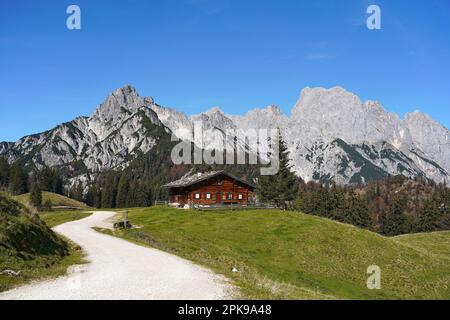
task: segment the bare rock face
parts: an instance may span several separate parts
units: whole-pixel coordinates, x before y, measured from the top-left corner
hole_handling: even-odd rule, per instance
[[[437,182],[449,182],[450,162],[450,147],[449,130],[423,113],[418,112],[410,113],[403,119],[387,111],[376,101],[363,102],[355,95],[340,87],[328,88],[305,88],[292,111],[291,117],[285,116],[275,104],[262,109],[254,109],[242,116],[228,115],[217,107],[200,114],[189,117],[182,112],[157,105],[151,97],[142,98],[133,87],[128,85],[111,93],[90,117],[80,117],[46,132],[25,137],[15,143],[0,142],[0,154],[5,156],[12,162],[18,159],[26,159],[29,164],[39,168],[44,165],[66,167],[78,180],[87,181],[90,174],[106,169],[126,167],[136,154],[148,152],[158,145],[162,135],[173,135],[183,140],[193,141],[192,131],[194,124],[201,123],[206,132],[202,147],[220,148],[223,137],[226,141],[228,129],[237,132],[238,137],[250,129],[268,129],[279,128],[288,145],[294,169],[298,175],[307,181],[313,180],[322,182],[333,181],[341,184],[363,182],[401,173],[409,177],[424,177]],[[246,149],[245,140],[238,139],[236,147]]]
[[[300,98],[294,107],[290,118],[284,115],[278,107],[270,106],[265,109],[253,109],[244,116],[228,116],[239,130],[279,128],[288,144],[295,171],[305,180],[327,181],[331,180],[340,183],[361,182],[381,178],[389,174],[403,174],[409,177],[422,176],[442,183],[449,180],[450,167],[448,162],[450,149],[447,129],[423,114],[427,119],[417,120],[423,127],[413,121],[413,115],[408,115],[404,121],[395,114],[387,112],[376,100],[363,102],[355,95],[340,87],[335,87],[330,89],[318,88],[306,88],[301,93]]]
[[[191,122],[185,114],[170,108],[166,108],[155,104],[151,102],[150,107],[157,115],[162,123],[173,132],[173,134],[181,139],[186,140],[191,140],[193,127]]]
[[[355,147],[353,151],[357,152],[377,167],[390,174],[403,174],[410,177],[421,176],[440,182],[445,182],[449,180],[450,167],[448,163],[450,148],[448,136],[448,130],[427,116],[418,113],[410,114],[403,121],[395,114],[386,112],[378,102],[370,101],[362,103],[358,97],[339,87],[329,89],[317,88],[307,88],[302,91],[301,96],[293,110],[288,141],[292,143],[291,151],[298,160],[294,165],[298,173],[306,169],[301,167],[306,165],[298,154],[306,154],[311,147],[319,141],[326,144],[335,139],[340,139]],[[325,172],[332,176],[337,171],[331,167]],[[304,178],[318,180],[309,174],[305,174]],[[289,141],[289,136],[296,136],[293,140]],[[336,157],[332,153],[327,156]],[[344,182],[351,182],[347,178]]]
[[[450,131],[427,115],[416,110],[415,112],[407,114],[404,121],[404,125],[409,131],[411,135],[414,149],[421,153],[426,158],[433,160],[439,164],[448,172],[450,172]]]
[[[289,122],[289,118],[283,114],[281,110],[277,105],[271,105],[267,107],[262,109],[255,109],[251,110],[244,116],[229,116],[239,129],[244,130],[250,129],[285,128],[287,127]]]
[[[43,166],[56,167],[64,167],[70,171],[72,176],[85,180],[88,175],[105,169],[122,168],[128,164],[131,158],[139,152],[145,153],[149,151],[157,144],[160,137],[149,134],[151,126],[160,127],[162,132],[169,134],[170,130],[163,126],[156,113],[151,109],[153,101],[148,99],[142,99],[138,94],[135,89],[130,86],[126,86],[109,95],[90,117],[79,117],[70,122],[62,124],[47,132],[25,137],[13,144],[6,145],[0,149],[1,153],[7,156],[10,162],[20,159],[26,159],[28,165],[39,168]]]

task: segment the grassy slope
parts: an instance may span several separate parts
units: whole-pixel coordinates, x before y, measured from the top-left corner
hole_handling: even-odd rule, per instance
[[[386,238],[365,230],[312,216],[295,213],[288,213],[275,210],[235,212],[212,212],[186,211],[157,207],[130,210],[130,221],[144,228],[118,232],[119,236],[171,252],[213,269],[231,278],[240,287],[244,297],[255,298],[305,299],[312,298],[374,299],[389,298],[435,298],[439,299],[450,298],[450,265],[448,261],[448,247],[437,248],[438,256],[404,244],[404,239]],[[382,290],[368,290],[366,286],[367,277],[366,273],[367,267],[374,264],[380,266],[382,271]],[[425,243],[427,250],[434,251],[433,240],[413,239],[411,243]],[[450,238],[450,234],[441,234],[447,243]],[[238,267],[239,273],[231,273],[232,266]]]
[[[39,216],[48,226],[52,228],[56,226],[64,223],[73,221],[83,219],[91,215],[91,213],[90,212],[78,211],[54,211],[50,212],[43,212],[39,213]]]
[[[14,277],[4,274],[0,274],[0,291],[4,291],[25,283],[31,280],[50,277],[54,277],[65,274],[68,266],[79,263],[83,263],[83,254],[79,247],[68,242],[55,235],[38,217],[27,212],[27,209],[16,202],[4,197],[0,196],[0,272],[6,270],[21,271],[20,277]]]
[[[42,203],[43,203],[48,199],[50,199],[52,203],[52,206],[66,206],[80,208],[87,208],[86,204],[83,203],[58,194],[47,192],[42,192],[42,199],[43,197]],[[27,194],[23,194],[18,196],[11,197],[15,200],[19,202],[28,207],[30,207],[29,199],[30,195],[28,192]]]
[[[443,232],[423,233],[399,236],[394,238],[399,242],[422,252],[426,254],[430,254],[443,258],[450,259],[450,231]]]
[[[14,256],[5,259],[4,253],[0,251],[0,271],[7,269],[11,269],[15,271],[21,271],[21,275],[18,277],[13,277],[5,275],[0,275],[0,292],[9,290],[21,285],[23,285],[33,280],[43,280],[49,278],[53,278],[65,275],[69,266],[85,263],[84,254],[80,247],[72,243],[69,242],[68,253],[65,257],[49,256],[38,256],[31,260],[24,260]]]

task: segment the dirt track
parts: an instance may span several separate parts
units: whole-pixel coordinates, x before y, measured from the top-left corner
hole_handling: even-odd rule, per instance
[[[227,283],[226,279],[188,261],[161,251],[136,245],[124,240],[96,232],[91,228],[96,226],[105,225],[105,221],[117,214],[113,212],[96,212],[91,216],[85,219],[71,222],[58,226],[54,230],[80,245],[86,252],[89,263],[80,267],[74,266],[70,275],[52,280],[34,283],[0,294],[0,299],[62,300],[109,299],[143,299],[180,300],[203,299],[207,300],[218,299],[226,299],[231,292],[231,288]]]

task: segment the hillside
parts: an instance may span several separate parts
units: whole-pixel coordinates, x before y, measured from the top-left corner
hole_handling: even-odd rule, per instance
[[[38,216],[31,214],[24,206],[13,200],[0,194],[0,291],[6,290],[12,287],[33,279],[65,274],[67,267],[72,264],[81,261],[81,251],[75,249],[49,229],[46,224],[41,221]],[[5,270],[11,270],[15,272],[20,272],[20,275],[14,276],[6,274]]]
[[[42,203],[45,203],[45,201],[50,200],[52,204],[52,206],[58,206],[80,208],[87,208],[86,204],[69,198],[61,195],[49,192],[42,192]],[[30,206],[29,200],[30,194],[28,193],[17,196],[14,196],[13,199],[19,202],[27,207],[31,207]]]
[[[387,238],[369,231],[317,217],[296,213],[275,210],[234,212],[224,211],[211,212],[183,211],[160,207],[131,210],[129,216],[132,223],[143,228],[118,232],[118,236],[170,252],[211,268],[234,280],[241,289],[243,296],[248,298],[313,299],[337,298],[342,299],[450,299],[450,270],[448,245],[432,245],[436,240],[448,244],[450,240],[450,233],[427,234],[396,238]],[[382,290],[368,290],[366,286],[367,277],[366,270],[371,265],[378,265],[382,272]],[[231,271],[234,266],[239,272]]]
[[[441,258],[450,259],[450,231],[445,231],[443,232],[422,233],[406,235],[399,236],[395,238],[398,242],[427,254],[437,256]]]

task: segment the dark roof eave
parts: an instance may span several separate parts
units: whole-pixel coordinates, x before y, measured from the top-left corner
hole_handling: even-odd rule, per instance
[[[226,172],[227,171],[221,170],[223,171],[219,171],[212,175],[204,177],[200,179],[190,182],[184,184],[180,184],[172,185],[170,183],[164,185],[160,187],[163,188],[179,188],[188,187],[196,184],[203,181],[217,176],[221,174],[223,174],[250,187],[254,189],[256,188],[256,186],[242,179],[238,178],[231,174]]]

